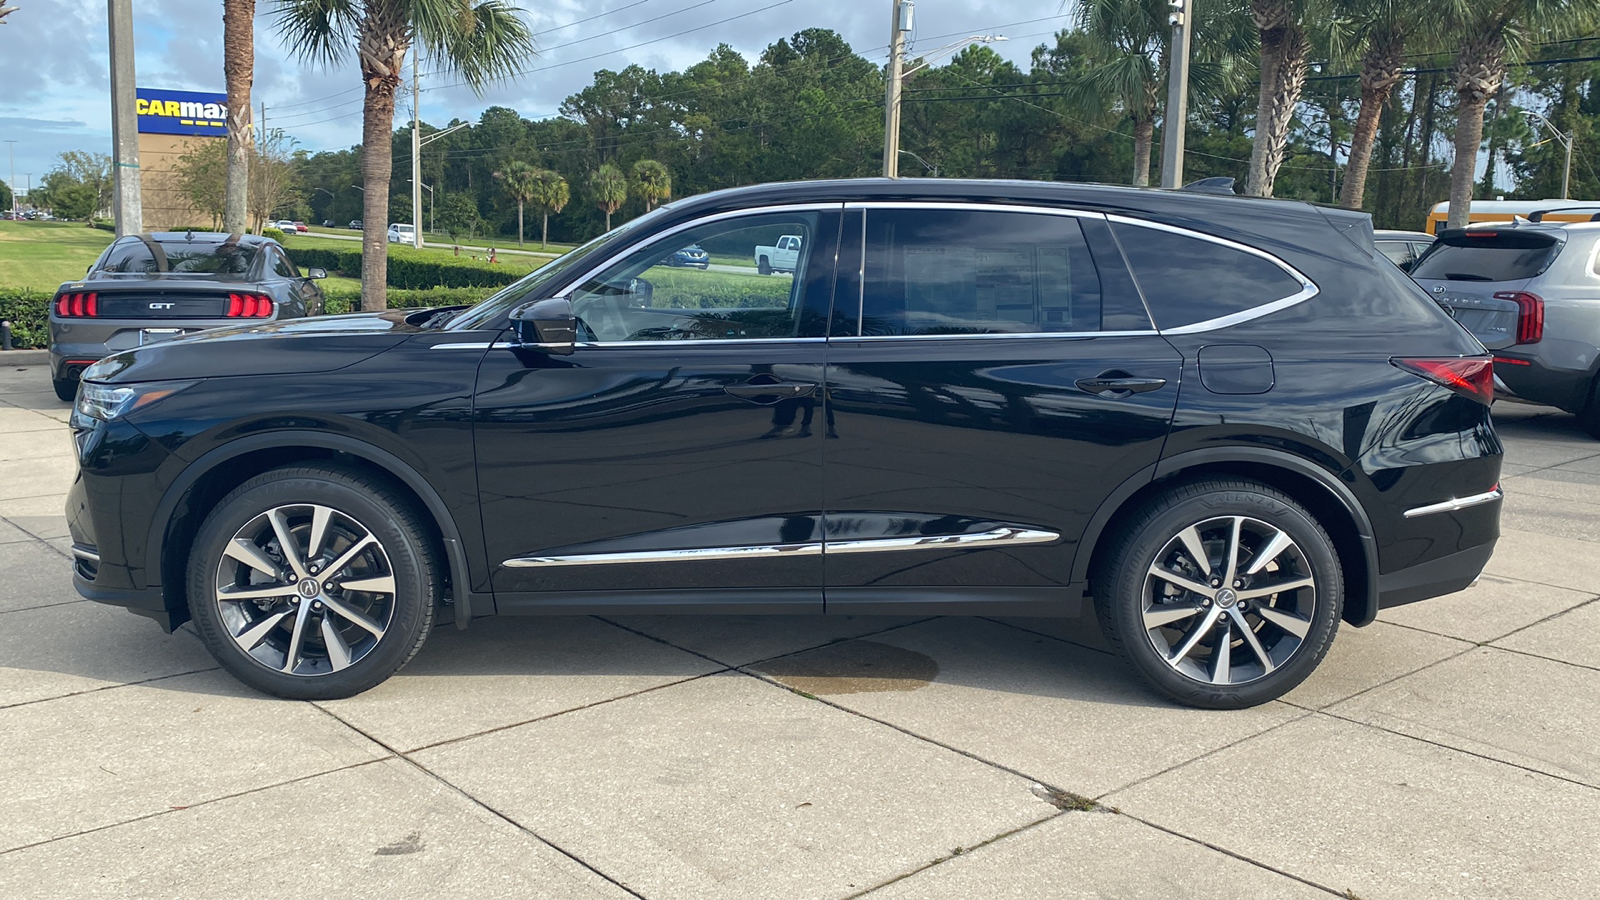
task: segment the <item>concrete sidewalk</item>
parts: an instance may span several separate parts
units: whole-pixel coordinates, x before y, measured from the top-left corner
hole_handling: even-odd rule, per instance
[[[1343,629],[1319,672],[1283,701],[1240,712],[1189,711],[1154,698],[1105,650],[1092,621],[756,617],[497,619],[436,631],[417,659],[384,686],[347,701],[299,704],[256,695],[216,668],[189,628],[167,637],[145,619],[79,599],[71,587],[62,498],[74,471],[65,417],[42,367],[0,369],[0,754],[0,897],[244,897],[248,896],[782,898],[1284,898],[1591,897],[1600,881],[1600,609],[1600,448],[1569,416],[1526,405],[1496,406],[1508,450],[1506,533],[1483,581],[1464,593],[1387,612],[1368,629]]]

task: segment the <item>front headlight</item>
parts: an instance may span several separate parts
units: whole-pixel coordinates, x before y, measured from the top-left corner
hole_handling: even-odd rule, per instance
[[[189,387],[195,382],[161,382],[125,385],[104,385],[85,381],[81,384],[77,402],[72,417],[74,426],[85,428],[93,426],[89,420],[111,421],[129,412],[146,406]]]

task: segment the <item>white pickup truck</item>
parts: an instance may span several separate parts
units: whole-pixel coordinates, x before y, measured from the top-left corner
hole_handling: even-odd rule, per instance
[[[802,245],[802,238],[798,235],[784,235],[779,238],[775,245],[759,245],[755,247],[754,254],[758,270],[762,274],[769,274],[775,271],[792,273],[796,271],[799,256]]]

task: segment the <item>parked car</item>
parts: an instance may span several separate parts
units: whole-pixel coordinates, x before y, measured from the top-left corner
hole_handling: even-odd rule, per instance
[[[387,234],[388,243],[399,243],[410,244],[414,242],[416,234],[414,225],[408,224],[394,223],[389,226]]]
[[[341,698],[381,683],[417,652],[436,621],[490,615],[708,613],[1098,615],[1111,644],[1154,689],[1194,707],[1246,707],[1279,696],[1309,676],[1341,623],[1368,625],[1382,608],[1460,590],[1478,577],[1499,533],[1501,446],[1491,422],[1492,364],[1482,345],[1375,251],[1367,215],[1288,201],[1052,183],[873,179],[745,187],[670,203],[576,249],[472,307],[380,312],[225,329],[124,352],[90,368],[73,419],[80,474],[67,497],[76,588],[87,597],[128,607],[171,629],[190,619],[219,664],[252,686],[288,698]],[[686,245],[745,255],[776,234],[799,238],[793,279],[663,268],[663,260]]]
[[[802,245],[802,235],[784,235],[779,238],[775,245],[757,245],[754,250],[754,256],[759,273],[766,275],[775,272],[795,272]]]
[[[662,262],[669,267],[684,267],[705,269],[709,268],[709,254],[696,244],[676,250]]]
[[[1378,251],[1397,265],[1401,270],[1409,273],[1417,260],[1436,239],[1434,235],[1420,232],[1397,230],[1377,230],[1375,234],[1375,244]]]
[[[322,308],[323,295],[315,280],[327,277],[323,268],[309,268],[304,276],[276,241],[258,236],[199,232],[165,232],[121,237],[107,247],[80,280],[60,285],[49,313],[49,350],[53,387],[60,400],[74,400],[81,371],[97,361],[115,353],[168,340],[197,331],[250,320],[253,325],[302,316]]]
[[[359,219],[351,220],[348,226],[349,229],[358,231],[363,230],[363,221]]]
[[[268,227],[274,228],[282,232],[286,235],[292,235],[298,233],[297,229],[294,222],[287,220],[281,220],[271,223]]]
[[[1535,211],[1530,219],[1444,231],[1410,274],[1495,354],[1496,372],[1504,392],[1574,413],[1589,433],[1600,439],[1600,257],[1600,222],[1551,222]]]
[[[295,221],[291,223],[295,231],[301,233],[306,233],[309,229],[306,223],[302,221]]]

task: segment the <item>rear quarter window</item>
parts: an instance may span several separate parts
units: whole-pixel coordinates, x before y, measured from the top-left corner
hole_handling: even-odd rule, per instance
[[[1307,285],[1271,258],[1212,240],[1140,224],[1112,222],[1113,229],[1158,329],[1169,330],[1219,319],[1299,295]]]
[[[1558,237],[1547,233],[1474,230],[1442,236],[1418,262],[1411,272],[1412,277],[1461,281],[1494,282],[1526,280],[1544,272],[1559,253],[1563,243]]]

